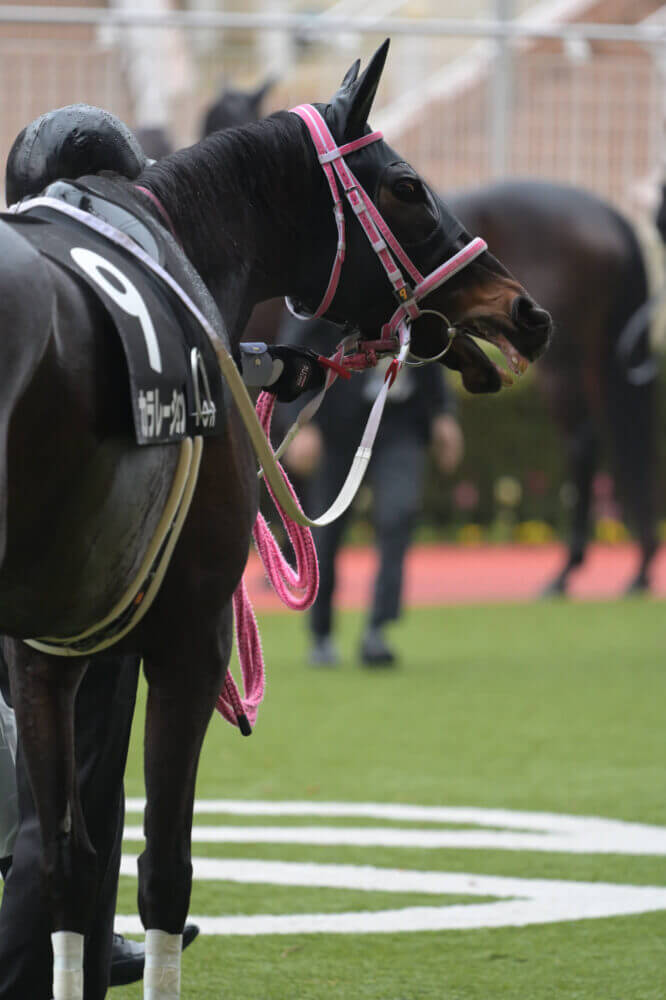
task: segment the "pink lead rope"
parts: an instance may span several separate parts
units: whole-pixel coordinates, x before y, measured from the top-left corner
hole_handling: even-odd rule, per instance
[[[270,582],[283,603],[292,610],[307,610],[316,598],[319,582],[319,573],[315,546],[310,529],[293,522],[280,507],[267,481],[267,487],[282,520],[296,557],[296,570],[292,568],[283,555],[262,514],[258,513],[253,532],[254,541]],[[227,671],[224,687],[218,698],[217,709],[228,722],[239,727],[243,735],[250,735],[264,694],[265,686],[265,670],[258,626],[244,581],[242,579],[233,597],[237,649],[246,697],[241,697],[231,672]],[[257,415],[268,438],[276,398],[271,393],[262,392],[257,403]],[[279,466],[285,481],[297,505],[298,499],[285,471]]]

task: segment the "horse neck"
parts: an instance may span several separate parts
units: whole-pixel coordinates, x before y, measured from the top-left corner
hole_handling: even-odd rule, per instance
[[[330,195],[327,200],[323,176],[300,119],[285,113],[236,129],[219,132],[150,166],[138,181],[160,200],[188,257],[216,299],[233,342],[238,340],[255,303],[281,295],[303,293],[303,274],[312,272],[311,253],[313,226],[311,205],[324,205],[330,217]]]

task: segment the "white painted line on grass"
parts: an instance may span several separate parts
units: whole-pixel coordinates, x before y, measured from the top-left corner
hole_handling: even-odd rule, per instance
[[[666,888],[553,880],[522,879],[461,873],[410,871],[363,866],[228,859],[193,858],[194,879],[258,884],[409,893],[449,894],[499,897],[504,901],[480,904],[419,907],[331,914],[259,915],[251,916],[191,916],[205,934],[246,935],[328,933],[389,933],[518,926],[634,914],[666,909]],[[141,933],[139,917],[118,915],[115,920],[117,933]],[[124,856],[120,873],[127,875],[136,874],[136,857]]]
[[[192,843],[292,844],[319,846],[350,846],[425,849],[441,849],[445,848],[582,853],[591,853],[633,855],[666,855],[666,831],[655,832],[643,831],[641,837],[627,831],[606,837],[598,830],[581,831],[572,836],[555,833],[549,835],[499,831],[461,830],[415,830],[384,827],[278,826],[193,826]],[[143,841],[143,829],[137,826],[126,826],[124,833],[125,841]]]
[[[396,804],[293,801],[199,800],[195,803],[195,814],[216,815],[294,817],[366,818],[397,822],[465,824],[490,829],[434,830],[430,829],[408,830],[383,827],[292,827],[195,826],[192,839],[201,843],[276,843],[433,848],[462,848],[635,855],[666,855],[666,827],[603,818],[468,807],[433,807]],[[125,840],[143,840],[142,828],[129,825],[125,831]],[[146,804],[144,799],[128,799],[127,812],[141,812]]]

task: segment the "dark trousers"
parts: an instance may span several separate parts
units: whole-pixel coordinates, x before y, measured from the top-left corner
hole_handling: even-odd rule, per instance
[[[375,582],[369,624],[377,627],[398,618],[400,612],[404,561],[416,519],[421,509],[423,492],[426,446],[421,438],[405,429],[386,432],[384,426],[375,446],[366,478],[373,490],[373,519],[379,556],[379,567]],[[335,587],[335,560],[349,517],[349,510],[344,516],[331,524],[314,531],[320,569],[319,592],[311,613],[310,626],[315,636],[326,636],[331,632],[333,621],[332,605]],[[322,464],[312,480],[309,494],[312,512],[317,516],[329,506],[337,494],[353,459],[354,452],[327,441]]]
[[[138,678],[139,659],[136,655],[121,657],[106,654],[93,659],[77,693],[75,725],[77,765],[83,809],[90,838],[97,853],[98,886],[93,926],[85,944],[84,1000],[104,1000],[108,987],[113,929],[124,820],[124,798],[123,781]],[[17,760],[17,779],[19,799],[19,826],[11,868],[6,882],[0,910],[0,1000],[52,1000],[52,975],[51,922],[41,883],[41,839],[33,798],[23,760],[19,733]]]

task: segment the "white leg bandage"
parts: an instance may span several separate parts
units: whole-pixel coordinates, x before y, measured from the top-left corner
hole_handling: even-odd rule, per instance
[[[84,937],[78,933],[66,931],[53,932],[51,937],[54,959],[53,978],[54,1000],[83,1000],[83,957]]]
[[[182,934],[177,935],[158,930],[151,929],[146,931],[145,944],[144,1000],[180,1000],[180,971],[182,947]]]

